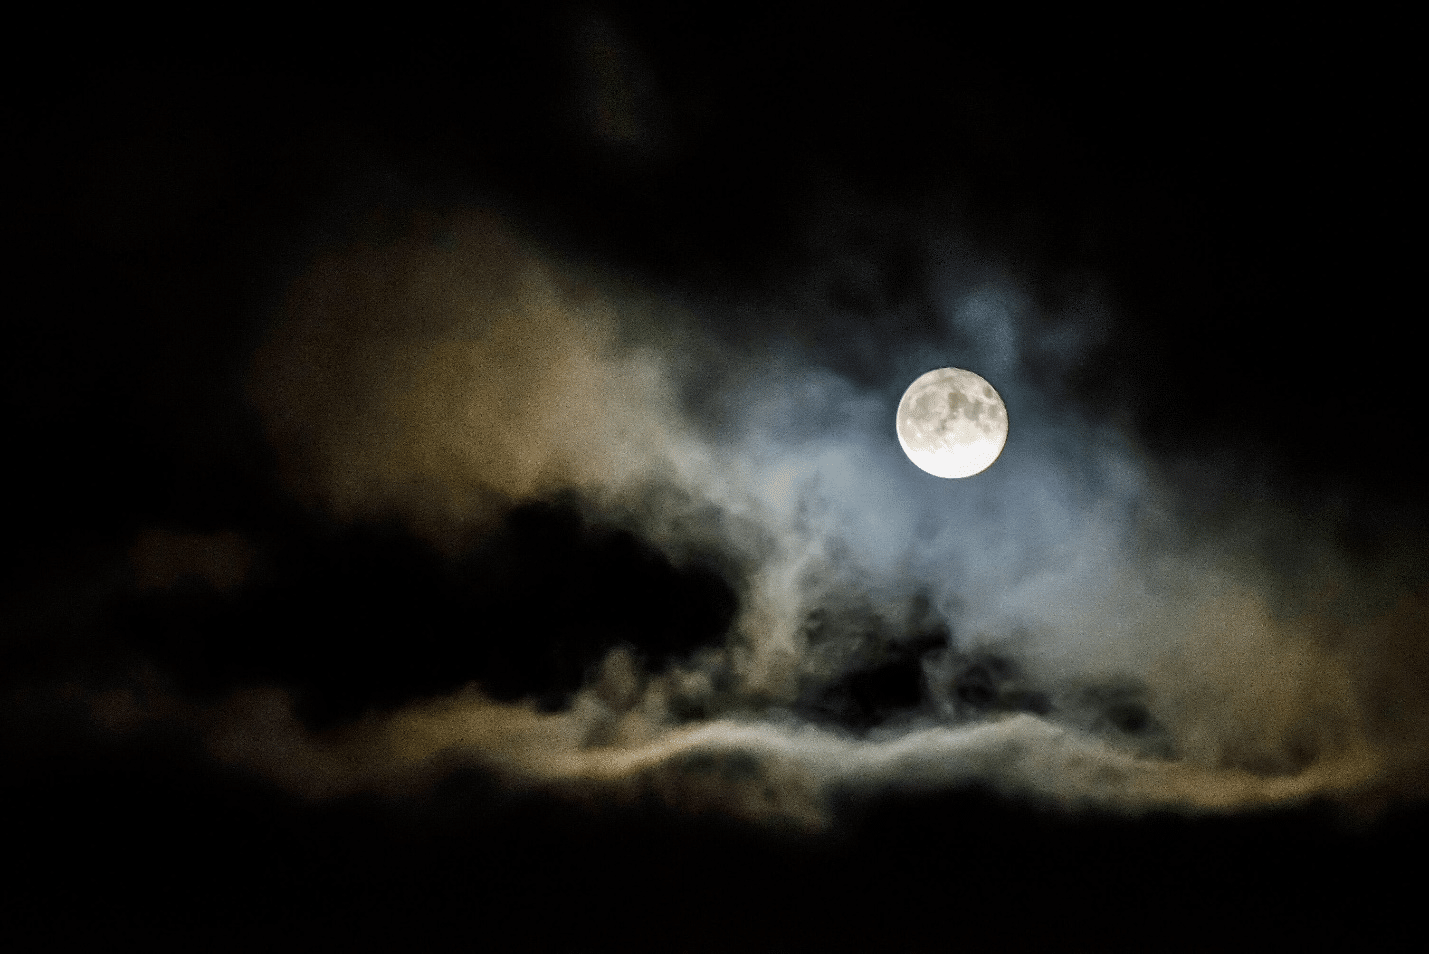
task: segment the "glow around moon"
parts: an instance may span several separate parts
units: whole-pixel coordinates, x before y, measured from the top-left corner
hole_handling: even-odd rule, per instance
[[[976,373],[956,368],[941,368],[923,374],[908,387],[898,406],[896,427],[901,446],[911,461],[923,470],[938,477],[959,478],[975,475],[990,466],[1003,450],[1008,432],[1008,419],[1005,405],[992,385]]]

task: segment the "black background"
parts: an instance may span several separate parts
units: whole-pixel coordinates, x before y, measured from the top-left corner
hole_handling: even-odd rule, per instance
[[[592,526],[561,501],[521,507],[485,545],[453,564],[395,525],[343,526],[288,499],[242,379],[279,296],[314,242],[410,224],[464,203],[498,208],[568,257],[648,285],[778,299],[781,276],[819,262],[802,218],[812,202],[847,211],[840,242],[876,249],[873,278],[828,293],[873,327],[926,278],[887,225],[859,218],[867,208],[945,209],[961,234],[1015,263],[1042,302],[1054,306],[1082,274],[1094,274],[1115,304],[1113,333],[1071,384],[1067,399],[1128,418],[1139,440],[1160,452],[1249,447],[1275,498],[1313,521],[1327,507],[1340,544],[1366,560],[1422,541],[1417,304],[1405,278],[1419,225],[1411,209],[1409,128],[1396,58],[1350,28],[1305,33],[1148,28],[1132,43],[1087,30],[1036,45],[968,23],[936,28],[893,15],[723,18],[611,11],[603,16],[641,60],[652,133],[637,147],[590,135],[576,48],[590,11],[499,12],[416,40],[161,44],[152,39],[64,45],[20,73],[11,90],[13,283],[3,351],[10,489],[3,677],[11,691],[78,673],[99,681],[137,656],[156,660],[199,700],[268,678],[304,689],[303,717],[320,726],[480,680],[500,698],[568,693],[611,641],[591,618],[678,632],[641,648],[657,661],[719,638],[737,599],[718,562],[680,570],[625,532]],[[1359,826],[1320,806],[1218,819],[1071,817],[973,790],[852,805],[835,835],[808,839],[648,805],[580,808],[460,772],[424,796],[312,804],[207,762],[181,730],[107,738],[61,704],[15,694],[7,718],[10,867],[24,885],[5,899],[5,930],[46,949],[68,940],[193,949],[486,946],[538,949],[934,950],[970,943],[1008,949],[1362,948],[1417,924],[1404,893],[1426,840],[1417,808]],[[115,593],[112,566],[148,526],[243,533],[272,556],[270,574],[241,596]],[[446,638],[446,620],[474,613],[501,620],[520,602],[550,592],[541,639],[499,655]],[[377,640],[314,636],[302,620],[339,613],[333,631],[380,632],[418,604],[430,609],[400,654]],[[718,334],[750,335],[733,312]]]

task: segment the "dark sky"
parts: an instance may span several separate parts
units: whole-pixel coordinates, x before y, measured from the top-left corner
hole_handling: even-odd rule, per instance
[[[172,50],[141,42],[57,53],[11,90],[13,282],[3,353],[11,504],[0,642],[11,868],[25,873],[0,920],[30,948],[121,942],[157,949],[438,949],[793,950],[1359,948],[1417,925],[1397,871],[1423,855],[1426,515],[1418,464],[1424,410],[1409,272],[1410,122],[1396,65],[1337,34],[1067,36],[1057,50],[886,17],[706,19],[590,8],[504,15],[415,45]],[[907,382],[940,362],[982,372],[1006,397],[1013,429],[1002,461],[969,481],[919,480],[893,440],[892,409]],[[1116,785],[999,755],[950,769],[981,726],[1039,752],[1041,725],[1083,733],[1129,773]],[[649,753],[652,740],[731,725],[751,734],[597,781],[579,752]],[[381,746],[420,725],[454,742],[414,769]]]

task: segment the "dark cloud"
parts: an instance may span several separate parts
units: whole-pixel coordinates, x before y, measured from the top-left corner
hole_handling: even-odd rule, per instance
[[[722,407],[722,429],[690,421],[676,376],[689,361],[724,359],[732,346],[677,318],[678,337],[658,332],[673,303],[572,270],[487,212],[453,212],[442,230],[322,249],[290,283],[252,362],[248,386],[290,494],[337,521],[326,541],[273,552],[274,579],[244,595],[244,606],[151,598],[120,624],[138,651],[173,669],[183,691],[214,700],[263,685],[275,688],[256,709],[239,700],[213,723],[229,757],[293,780],[307,763],[319,789],[380,784],[465,750],[517,777],[615,787],[683,776],[688,757],[749,758],[767,770],[750,782],[717,774],[695,785],[704,794],[726,783],[737,810],[792,820],[819,818],[827,791],[852,782],[959,784],[974,778],[1055,801],[1221,808],[1376,789],[1413,750],[1414,722],[1369,724],[1374,670],[1391,662],[1366,619],[1349,625],[1361,637],[1353,650],[1321,637],[1328,625],[1287,597],[1256,547],[1268,523],[1224,485],[1201,485],[1223,516],[1215,537],[1185,520],[1179,489],[1135,438],[1054,397],[1018,355],[1037,310],[1013,268],[966,288],[942,286],[944,323],[891,349],[907,367],[954,359],[999,376],[1017,429],[993,479],[948,485],[906,468],[888,431],[892,407],[906,374],[874,387],[821,362],[819,344],[790,341],[782,325],[742,333],[765,354],[728,380],[702,378],[706,406]],[[1281,526],[1334,563],[1333,545],[1287,513]],[[1360,572],[1339,560],[1327,573],[1351,588]],[[305,739],[350,723],[353,736]],[[289,525],[300,541],[319,526]]]
[[[1367,240],[1379,222],[1356,201],[1393,145],[1319,67],[1288,51],[1268,54],[1303,85],[1261,79],[1248,49],[1224,52],[1234,91],[1208,86],[1202,56],[1006,56],[885,23],[709,23],[591,10],[556,17],[502,15],[460,50],[430,50],[420,63],[200,65],[168,58],[71,75],[25,116],[22,152],[33,191],[16,213],[31,239],[17,259],[36,287],[6,349],[16,510],[4,614],[6,788],[51,846],[35,854],[27,928],[38,936],[148,934],[177,946],[228,931],[240,946],[273,928],[297,945],[467,927],[558,948],[554,910],[641,947],[877,947],[891,935],[955,940],[1075,935],[1145,949],[1211,891],[1216,919],[1247,924],[1240,938],[1342,939],[1357,914],[1331,884],[1352,868],[1378,889],[1398,846],[1422,843],[1426,675],[1422,503],[1403,448],[1422,399]],[[945,482],[915,470],[899,451],[892,413],[909,381],[946,364],[982,373],[1006,400],[1011,430],[1002,458],[979,477]],[[58,924],[65,885],[89,912]],[[1329,818],[1368,818],[1357,834]]]

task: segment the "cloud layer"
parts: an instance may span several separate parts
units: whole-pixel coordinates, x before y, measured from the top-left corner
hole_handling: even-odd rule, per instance
[[[258,768],[311,795],[420,783],[450,765],[473,760],[510,778],[582,794],[656,790],[678,803],[711,805],[743,815],[821,824],[830,792],[985,783],[1062,805],[1223,810],[1325,796],[1360,804],[1404,788],[1423,756],[1426,679],[1423,598],[1375,586],[1377,568],[1355,565],[1314,525],[1262,501],[1237,507],[1235,483],[1202,482],[1224,516],[1211,528],[1188,521],[1177,461],[1152,459],[1118,423],[1115,407],[1098,413],[1069,399],[1065,380],[1093,356],[1110,319],[1090,295],[1049,314],[1007,269],[929,227],[919,232],[936,320],[897,334],[898,311],[870,327],[815,293],[765,322],[733,303],[675,303],[580,273],[490,215],[470,212],[394,241],[321,250],[293,285],[254,362],[249,384],[292,495],[344,521],[396,519],[455,559],[517,508],[548,499],[575,503],[591,522],[634,534],[677,566],[712,558],[737,592],[738,608],[722,641],[657,665],[637,646],[617,645],[558,706],[496,701],[478,685],[319,732],[304,724],[283,686],[239,693],[217,709],[187,710],[219,758]],[[891,421],[899,394],[918,373],[951,364],[991,379],[1006,401],[1012,430],[1002,458],[984,475],[944,482],[916,470],[900,453]],[[1318,569],[1290,577],[1266,557],[1288,550]],[[465,639],[523,640],[518,619]],[[174,575],[141,546],[146,584]],[[1187,449],[1214,467],[1235,449]],[[803,288],[826,288],[848,276],[808,274]],[[794,326],[819,329],[819,340],[789,336]],[[100,709],[128,711],[112,694]]]

